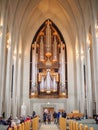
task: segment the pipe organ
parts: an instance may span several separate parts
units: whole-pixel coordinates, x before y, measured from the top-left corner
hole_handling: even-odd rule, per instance
[[[32,42],[32,56],[32,67],[31,86],[30,93],[33,98],[36,94],[38,98],[39,97],[43,97],[46,96],[58,97],[63,94],[64,95],[66,96],[66,77],[65,66],[66,68],[65,60],[66,52],[65,45],[62,41],[58,32],[54,26],[53,25],[52,21],[51,21],[48,19],[44,24],[44,25],[40,30],[37,35],[35,40],[33,44]]]

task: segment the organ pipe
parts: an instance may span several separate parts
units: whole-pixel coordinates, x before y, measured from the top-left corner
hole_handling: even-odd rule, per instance
[[[56,36],[54,36],[54,40],[53,47],[53,61],[57,61],[57,45]]]
[[[41,36],[40,43],[40,56],[39,54],[40,57],[40,61],[44,61],[44,45],[43,36]]]
[[[32,91],[36,90],[35,89],[36,81],[36,41],[32,46]]]
[[[45,91],[44,86],[45,86],[44,81],[44,77],[42,77],[42,80],[40,84],[40,91],[43,92]]]
[[[47,71],[46,80],[46,92],[49,93],[51,92],[51,82],[50,71]]]
[[[53,89],[52,87],[53,92],[56,92],[57,90],[57,84],[54,76],[53,79]]]
[[[50,23],[48,19],[46,30],[46,56],[49,57],[51,56],[51,34]]]
[[[61,71],[60,76],[61,87],[61,91],[63,91],[64,93],[65,89],[65,47],[63,43],[61,41],[61,52],[60,56],[61,62],[60,60],[61,64],[60,71]],[[63,76],[62,74],[63,72]]]

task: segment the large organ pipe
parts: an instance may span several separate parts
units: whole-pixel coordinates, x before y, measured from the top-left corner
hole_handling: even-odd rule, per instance
[[[43,92],[44,92],[45,88],[43,87],[45,86],[44,81],[44,77],[42,77],[42,80],[40,84],[40,91]]]
[[[53,49],[53,61],[57,61],[57,45],[56,36],[54,36]]]
[[[50,71],[47,71],[46,80],[46,92],[49,93],[51,92],[51,82]]]
[[[40,56],[40,61],[44,61],[44,45],[43,36],[41,36],[40,43],[40,55],[39,58]]]
[[[50,57],[51,55],[51,32],[50,23],[48,19],[46,30],[46,53],[45,53],[47,57]]]
[[[36,91],[35,90],[36,82],[36,41],[32,46],[32,92]]]
[[[36,53],[35,66],[35,85],[36,85],[35,90],[37,93],[37,72],[38,72],[37,68],[38,58],[38,54]]]
[[[57,84],[54,76],[53,81],[53,89],[52,87],[53,92],[56,92],[57,90]]]
[[[61,58],[60,64],[61,62],[60,67],[60,77],[61,87],[61,91],[64,92],[65,92],[65,46],[61,41],[61,49],[60,60]],[[63,72],[63,76],[62,74]]]

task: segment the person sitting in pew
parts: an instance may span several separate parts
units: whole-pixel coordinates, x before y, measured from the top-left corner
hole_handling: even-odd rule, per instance
[[[98,115],[97,113],[95,118],[96,124],[98,124]]]

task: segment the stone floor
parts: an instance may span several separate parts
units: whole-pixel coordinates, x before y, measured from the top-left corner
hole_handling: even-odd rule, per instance
[[[9,126],[0,125],[0,130],[7,130],[7,127]]]
[[[59,130],[58,126],[56,124],[50,123],[52,124],[41,124],[41,126],[39,130]]]

